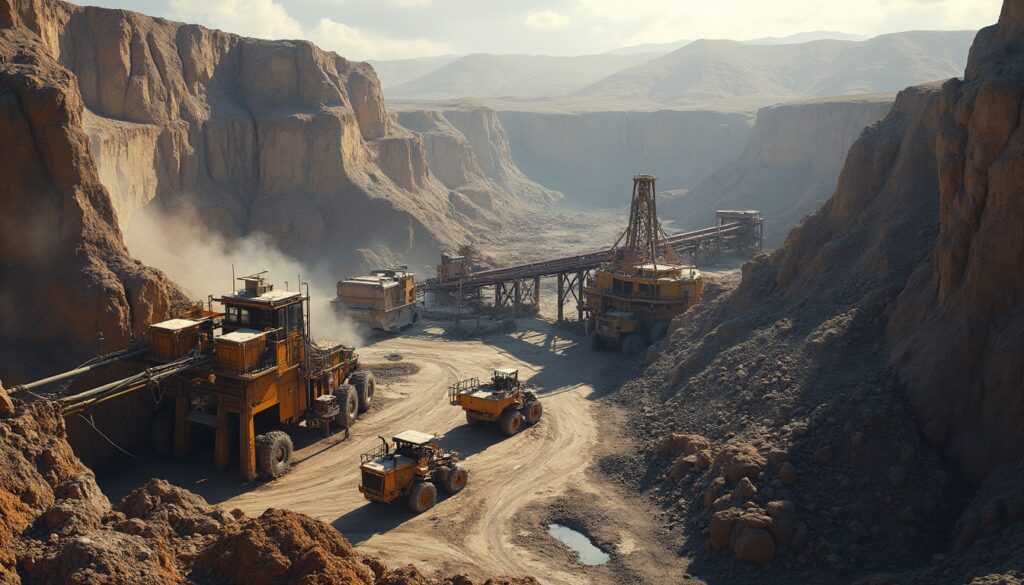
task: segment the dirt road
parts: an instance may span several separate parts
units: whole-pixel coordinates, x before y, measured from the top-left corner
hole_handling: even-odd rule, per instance
[[[294,468],[282,478],[266,484],[240,485],[224,473],[199,478],[195,467],[164,463],[149,472],[203,494],[212,502],[256,516],[269,507],[293,509],[332,524],[362,550],[373,553],[393,564],[412,562],[428,570],[535,576],[544,583],[659,582],[665,562],[678,566],[678,558],[662,550],[652,534],[657,531],[653,522],[638,520],[650,516],[589,468],[593,464],[600,436],[616,434],[593,399],[608,366],[627,362],[616,352],[595,352],[580,346],[577,339],[542,320],[520,320],[520,331],[471,341],[448,341],[430,326],[407,335],[384,338],[359,350],[361,363],[384,363],[388,354],[401,354],[401,362],[418,365],[418,374],[380,381],[376,407],[356,421],[349,441],[310,438],[297,452]],[[415,517],[404,505],[369,504],[357,490],[359,454],[379,445],[378,434],[388,438],[406,428],[439,434],[440,444],[460,452],[471,479],[463,493],[443,499],[429,512]],[[470,376],[486,377],[493,366],[519,366],[521,376],[539,387],[545,409],[541,423],[509,439],[495,428],[467,426],[462,410],[447,403],[447,385]],[[585,567],[545,532],[547,505],[571,495],[584,515],[597,511],[623,525],[611,542],[612,562],[601,567]],[[134,481],[121,475],[103,487],[115,497]]]

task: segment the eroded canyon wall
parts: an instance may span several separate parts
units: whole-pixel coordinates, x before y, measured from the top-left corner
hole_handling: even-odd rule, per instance
[[[11,376],[26,376],[74,365],[97,354],[101,346],[107,351],[127,347],[153,320],[161,320],[182,295],[163,274],[132,259],[124,245],[112,201],[99,178],[84,128],[85,109],[74,76],[59,64],[41,38],[20,25],[24,22],[7,1],[0,4],[0,147],[5,173],[0,186],[0,279],[3,283],[0,304],[0,339],[5,353],[1,375],[11,382]]]
[[[506,205],[534,206],[549,204],[559,199],[561,194],[532,181],[513,162],[508,138],[495,112],[483,106],[466,104],[451,108],[418,108],[406,106],[397,110],[397,120],[403,126],[415,132],[422,138],[430,168],[441,182],[454,192],[450,197],[454,205],[465,213],[474,213],[460,201],[466,197],[479,208],[493,213],[497,208],[507,212]]]
[[[659,190],[691,188],[724,164],[738,157],[749,139],[753,120],[750,115],[707,111],[677,111],[664,110],[651,112],[615,112],[549,113],[516,111],[499,111],[498,116],[508,136],[514,162],[531,178],[566,195],[563,204],[578,208],[626,207],[629,201],[632,175],[639,173],[654,173],[658,178]],[[704,219],[710,224],[715,220],[712,216]]]
[[[836,98],[776,105],[759,110],[753,134],[739,158],[723,166],[683,195],[662,200],[659,209],[663,220],[673,220],[675,228],[696,229],[709,225],[708,219],[719,209],[758,209],[766,216],[765,245],[771,249],[780,245],[790,229],[805,216],[819,208],[832,194],[850,147],[866,126],[880,120],[889,111],[894,95],[879,95]]]
[[[202,238],[207,228],[230,238],[263,233],[282,251],[332,274],[363,268],[366,258],[405,261],[411,265],[432,264],[441,248],[467,239],[467,217],[450,202],[449,191],[429,170],[420,136],[393,125],[385,107],[377,78],[369,65],[348,60],[303,41],[262,41],[124,11],[69,5],[55,0],[15,1],[21,20],[44,38],[52,54],[76,76],[88,114],[86,121],[94,156],[121,220],[130,223],[139,209],[152,208],[178,213],[187,208],[203,227],[187,237]],[[471,200],[465,210],[471,218],[484,216]],[[508,194],[500,189],[487,195],[500,200]]]
[[[899,296],[888,329],[894,363],[920,418],[940,434],[948,454],[975,484],[982,481],[994,466],[1024,457],[1024,222],[1024,136],[1020,130],[1024,108],[1024,62],[1019,55],[1024,43],[1024,4],[1006,1],[998,25],[981,31],[972,49],[964,80],[950,80],[943,88],[939,106],[942,117],[937,129],[936,150],[939,212],[938,235],[930,258],[917,269]]]

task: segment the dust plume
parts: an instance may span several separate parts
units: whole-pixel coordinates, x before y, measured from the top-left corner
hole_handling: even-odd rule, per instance
[[[258,233],[236,238],[229,238],[206,227],[193,208],[182,206],[171,211],[150,207],[136,211],[124,225],[125,242],[134,257],[163,271],[182,288],[191,299],[205,301],[210,294],[215,298],[238,288],[237,282],[231,282],[233,270],[236,277],[267,271],[265,276],[275,289],[298,290],[300,278],[309,285],[312,335],[314,339],[341,342],[350,345],[362,346],[364,339],[359,327],[350,319],[336,313],[329,302],[336,296],[335,285],[339,275],[328,274],[282,252],[267,235]]]

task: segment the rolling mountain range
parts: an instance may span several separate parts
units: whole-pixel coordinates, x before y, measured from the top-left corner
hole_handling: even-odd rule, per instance
[[[745,41],[709,40],[627,47],[604,54],[571,57],[477,54],[460,57],[451,56],[372,63],[380,74],[387,98],[422,100],[513,97],[517,100],[530,100],[580,105],[599,103],[606,109],[649,109],[719,105],[724,109],[752,111],[772,103],[822,97],[889,92],[914,84],[962,75],[974,31],[908,31],[859,40],[852,34],[820,32]]]

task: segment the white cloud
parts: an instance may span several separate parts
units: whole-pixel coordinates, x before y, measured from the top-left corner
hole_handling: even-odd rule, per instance
[[[450,52],[450,48],[446,44],[426,39],[395,39],[367,32],[323,16],[315,28],[310,31],[308,38],[322,48],[333,51],[347,58],[358,59],[395,59],[438,55]]]
[[[298,21],[291,17],[282,5],[272,0],[169,0],[171,17],[186,22],[194,22],[207,26],[246,36],[269,39],[294,38],[302,38],[302,28]]]
[[[390,0],[390,3],[395,6],[402,8],[414,8],[430,6],[432,4],[432,0]]]
[[[525,24],[529,27],[537,29],[550,30],[559,30],[567,28],[569,24],[569,17],[549,9],[541,11],[531,11],[527,13],[525,20]]]

